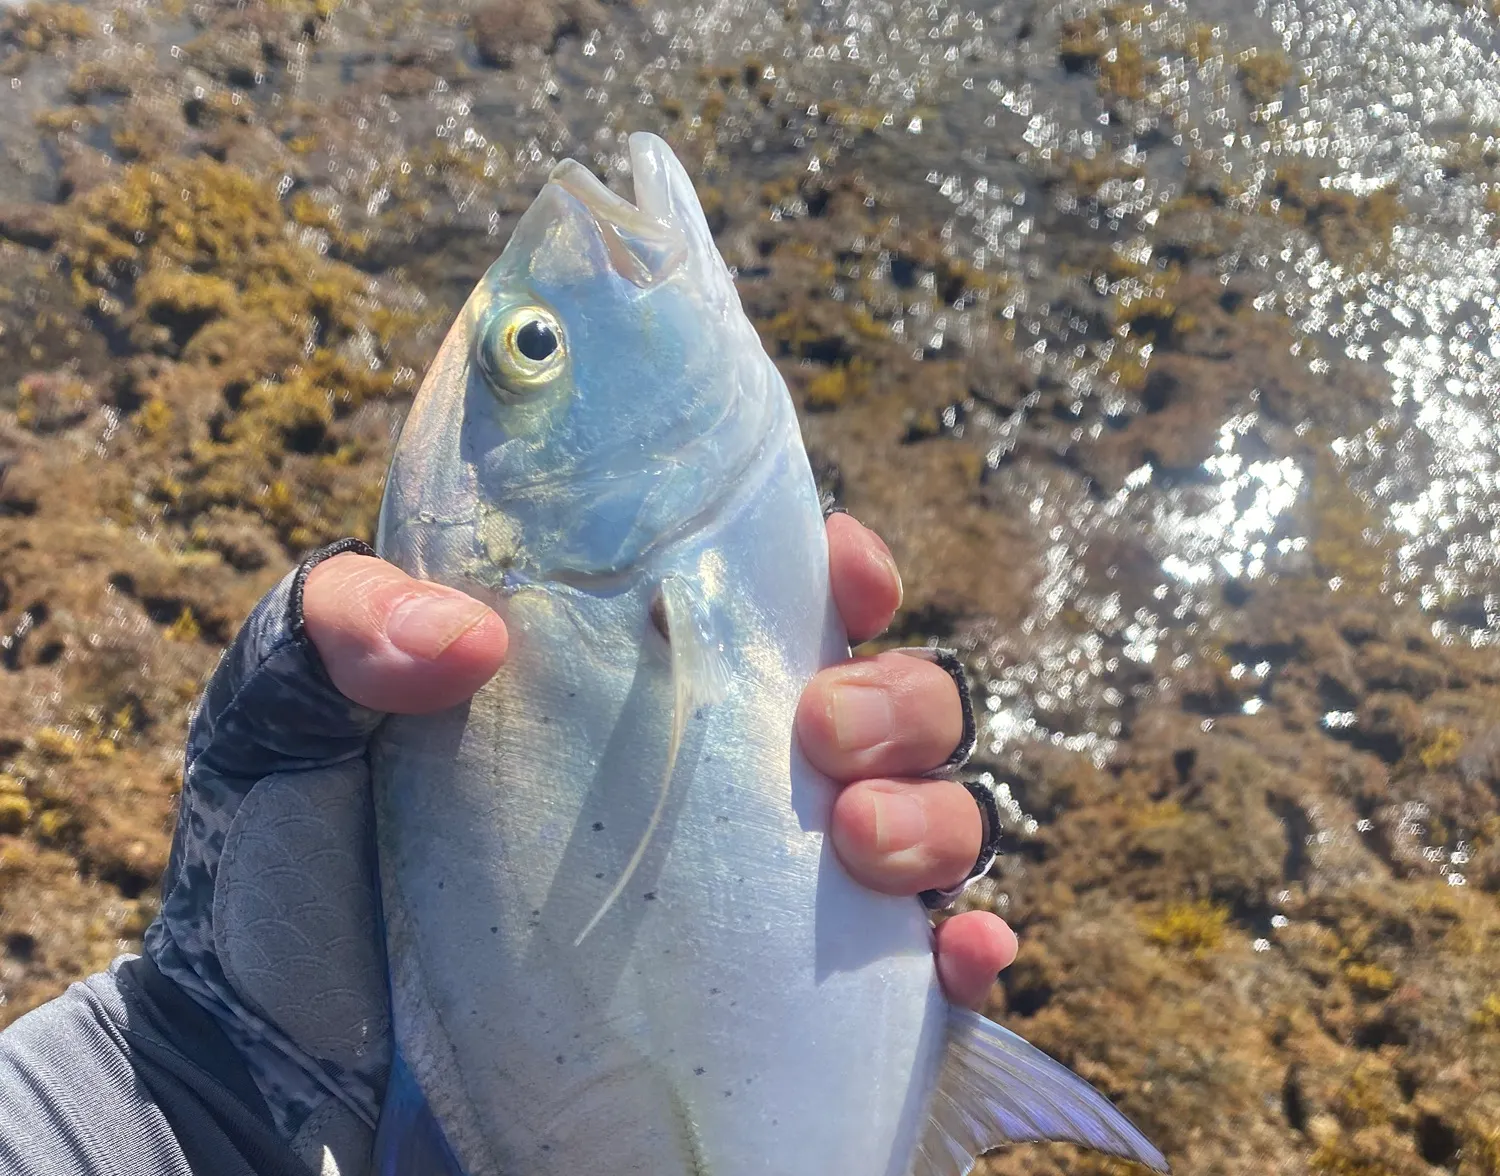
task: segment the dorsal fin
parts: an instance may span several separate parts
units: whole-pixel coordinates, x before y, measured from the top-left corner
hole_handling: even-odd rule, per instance
[[[1007,1143],[1053,1141],[1071,1143],[1136,1162],[1163,1174],[1169,1171],[1164,1155],[1105,1098],[1075,1074],[1015,1034],[971,1011],[955,1008],[950,1011],[949,1048],[909,1176],[968,1176],[981,1153]]]
[[[578,947],[614,904],[640,864],[665,811],[688,718],[700,708],[721,701],[730,686],[731,671],[689,584],[679,576],[666,576],[660,584],[651,605],[651,621],[669,644],[674,703],[667,760],[654,809],[639,843],[612,890],[573,943]]]

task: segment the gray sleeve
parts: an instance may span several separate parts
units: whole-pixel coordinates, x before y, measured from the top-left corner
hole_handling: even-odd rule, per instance
[[[174,1133],[132,1062],[130,1048],[120,1028],[126,1013],[113,972],[71,986],[62,996],[24,1016],[0,1034],[0,1173],[18,1176],[193,1176]]]
[[[309,1169],[281,1138],[241,1058],[215,1021],[144,957],[122,956],[105,972],[69,988],[63,996],[25,1016],[0,1035],[0,1172],[7,1176],[311,1176]]]

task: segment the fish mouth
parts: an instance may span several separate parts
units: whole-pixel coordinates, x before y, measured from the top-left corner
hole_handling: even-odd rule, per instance
[[[681,267],[689,252],[688,236],[673,214],[669,179],[644,148],[639,148],[633,138],[631,147],[635,203],[610,189],[582,164],[573,158],[561,161],[551,172],[548,182],[579,204],[595,224],[612,267],[621,276],[643,289],[669,279]]]

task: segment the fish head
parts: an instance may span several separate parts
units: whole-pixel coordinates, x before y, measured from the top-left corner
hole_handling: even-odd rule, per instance
[[[635,202],[614,193],[575,160],[558,165],[471,296],[425,380],[398,445],[382,510],[381,545],[404,567],[439,578],[454,559],[467,561],[467,583],[504,571],[532,577],[617,577],[639,563],[653,548],[706,514],[741,478],[777,421],[791,418],[787,392],[746,317],[687,173],[662,139],[641,133],[630,138]]]

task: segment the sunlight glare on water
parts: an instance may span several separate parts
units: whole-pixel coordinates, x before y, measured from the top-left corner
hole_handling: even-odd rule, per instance
[[[1366,3],[1351,7],[1327,1],[1262,5],[1284,42],[1322,80],[1308,114],[1323,136],[1317,148],[1338,160],[1342,186],[1393,185],[1415,214],[1394,230],[1388,262],[1350,288],[1345,275],[1326,263],[1309,269],[1304,289],[1290,296],[1292,311],[1307,331],[1323,335],[1352,356],[1377,359],[1391,378],[1393,398],[1384,417],[1359,434],[1335,440],[1334,451],[1351,466],[1400,539],[1398,582],[1432,611],[1471,601],[1464,617],[1470,641],[1492,641],[1500,605],[1495,595],[1497,553],[1500,549],[1500,463],[1500,248],[1497,244],[1494,170],[1463,166],[1466,155],[1492,155],[1500,146],[1500,46],[1495,18],[1478,5]]]

